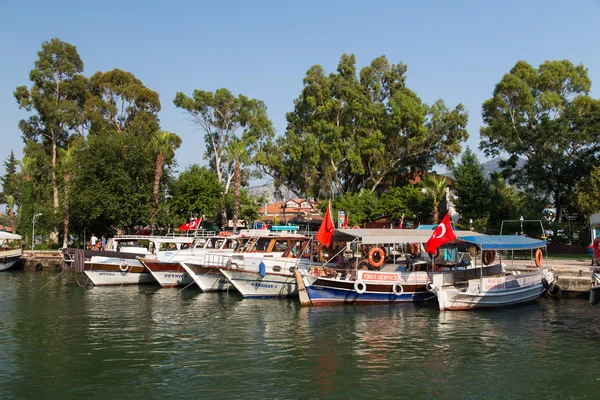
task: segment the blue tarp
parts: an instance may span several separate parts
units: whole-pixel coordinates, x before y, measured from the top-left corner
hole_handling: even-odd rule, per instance
[[[464,236],[460,237],[460,240],[478,245],[483,250],[524,250],[535,249],[546,246],[546,242],[544,240],[540,240],[518,235],[496,235],[494,236],[482,235],[480,236]]]

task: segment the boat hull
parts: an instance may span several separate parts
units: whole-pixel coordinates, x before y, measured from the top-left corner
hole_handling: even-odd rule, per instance
[[[191,262],[181,262],[180,264],[182,267],[201,290],[208,292],[225,291],[232,289],[232,285],[221,273],[217,267],[209,267]]]
[[[468,282],[468,286],[462,287],[456,287],[452,285],[436,285],[437,280],[435,276],[432,291],[437,294],[440,311],[450,310],[458,311],[509,306],[531,302],[536,300],[545,292],[548,285],[553,284],[553,275],[544,270],[535,273],[518,275],[510,275],[502,277],[487,277],[480,279],[473,279]]]
[[[193,284],[194,281],[181,265],[179,261],[169,262],[163,262],[156,260],[140,259],[140,262],[145,266],[147,271],[151,274],[161,287],[166,288],[171,288],[183,286],[184,287]]]
[[[0,258],[0,271],[4,271],[21,266],[22,266],[22,258],[21,260],[22,255],[20,252],[19,254],[9,255],[2,255]]]
[[[371,304],[382,304],[416,302],[422,302],[435,298],[435,295],[427,290],[428,274],[423,272],[374,273],[374,276],[370,276],[364,271],[359,271],[359,281],[364,283],[364,292],[356,291],[357,280],[337,278],[330,278],[311,275],[303,275],[303,281],[312,305]]]
[[[298,289],[295,276],[291,274],[283,274],[267,273],[263,278],[257,271],[238,269],[239,270],[227,269],[222,269],[221,272],[234,287],[246,298],[266,298],[289,297],[293,297],[298,295]]]
[[[86,262],[84,268],[84,273],[95,286],[124,285],[133,285],[157,283],[152,275],[146,271],[144,267],[137,261],[127,260],[121,260],[124,262],[118,263],[106,263]]]

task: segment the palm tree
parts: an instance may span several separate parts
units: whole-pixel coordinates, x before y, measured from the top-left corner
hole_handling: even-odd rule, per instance
[[[166,160],[173,158],[176,150],[181,146],[182,141],[180,137],[173,133],[165,131],[160,132],[156,132],[152,139],[152,146],[153,150],[156,154],[154,179],[151,210],[150,221],[152,233],[154,231],[156,223],[156,216],[158,209],[158,203],[160,183],[163,171],[163,167]]]
[[[239,216],[241,184],[242,175],[241,170],[241,164],[247,162],[247,155],[245,142],[241,140],[233,140],[228,147],[228,154],[234,162],[233,189],[232,221],[234,232],[237,232],[237,225]]]
[[[440,201],[444,198],[448,182],[447,178],[443,176],[425,175],[421,182],[423,187],[429,195],[431,195],[433,199],[433,223],[436,224],[439,222],[439,209],[438,209]]]

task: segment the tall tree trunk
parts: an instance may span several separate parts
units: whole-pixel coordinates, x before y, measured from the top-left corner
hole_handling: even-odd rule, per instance
[[[158,201],[160,181],[162,174],[162,170],[164,163],[164,157],[162,152],[159,152],[156,161],[155,171],[154,178],[154,183],[152,197],[151,213],[150,220],[152,233],[154,233],[156,221],[156,216],[158,208]]]
[[[56,172],[57,146],[56,134],[53,133],[52,138],[52,151],[51,158],[52,156],[51,165],[51,175],[53,195],[53,212],[57,213],[59,209],[59,202],[57,181]],[[58,243],[58,233],[55,228],[50,234],[50,240]]]
[[[234,170],[234,182],[233,205],[232,209],[233,231],[237,233],[237,224],[239,215],[240,201],[241,174],[241,167],[239,161],[236,160]]]
[[[16,234],[16,225],[15,214],[13,210],[9,210],[9,222],[10,220],[11,229],[13,234]]]
[[[67,173],[64,177],[65,182],[64,193],[63,216],[63,243],[62,247],[64,248],[68,247],[69,227],[69,201],[70,183],[71,175]]]

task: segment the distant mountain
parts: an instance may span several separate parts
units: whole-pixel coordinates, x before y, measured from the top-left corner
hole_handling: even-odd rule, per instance
[[[270,204],[279,201],[287,200],[287,199],[295,197],[291,191],[284,187],[281,188],[278,194],[272,182],[268,182],[264,184],[256,186],[248,187],[246,190],[249,196],[253,198],[261,197],[265,198],[266,202]]]
[[[496,157],[491,160],[481,164],[483,168],[486,178],[489,178],[490,174],[495,172],[499,172],[503,169],[499,166],[500,161],[504,160],[504,158],[498,157]],[[517,168],[520,169],[525,165],[526,160],[521,158],[517,164]]]

